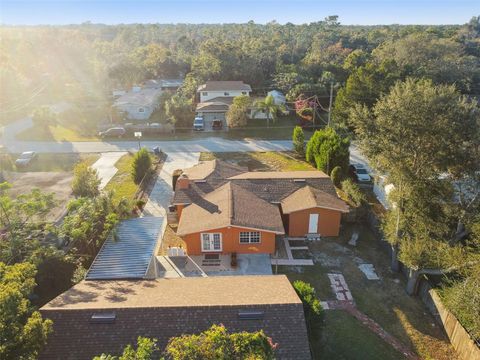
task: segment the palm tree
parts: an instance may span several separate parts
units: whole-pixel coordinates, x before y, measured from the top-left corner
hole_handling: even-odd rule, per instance
[[[277,115],[279,111],[283,111],[285,107],[282,105],[276,104],[272,95],[268,95],[264,100],[259,100],[254,103],[254,105],[256,109],[254,112],[254,118],[257,113],[258,113],[262,111],[266,113],[267,117],[267,127],[269,127],[270,117],[272,118],[273,122],[275,122],[277,118]]]

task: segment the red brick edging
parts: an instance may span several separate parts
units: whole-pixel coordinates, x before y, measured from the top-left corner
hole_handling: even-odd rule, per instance
[[[328,307],[330,309],[334,309],[343,310],[347,312],[361,322],[361,323],[372,331],[398,351],[404,355],[407,359],[416,360],[420,359],[417,355],[406,346],[399,341],[394,337],[384,330],[379,324],[356,308],[353,302],[349,301],[327,301]]]

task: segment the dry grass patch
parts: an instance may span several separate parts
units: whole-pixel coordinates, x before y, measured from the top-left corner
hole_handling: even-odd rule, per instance
[[[200,156],[200,161],[219,159],[233,163],[242,166],[246,167],[251,171],[312,171],[317,170],[303,159],[295,157],[295,153],[291,152],[225,152],[219,153],[203,152]]]

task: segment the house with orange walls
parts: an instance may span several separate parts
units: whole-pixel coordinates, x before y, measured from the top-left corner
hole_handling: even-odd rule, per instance
[[[246,169],[220,160],[212,160],[203,162],[184,171],[175,184],[175,193],[172,203],[176,209],[179,220],[177,233],[185,241],[188,255],[243,253],[244,254],[259,253],[273,254],[275,250],[275,239],[279,234],[294,237],[303,237],[308,235],[325,236],[338,236],[340,229],[342,213],[348,212],[348,205],[338,198],[330,178],[321,171],[258,172],[250,172]]]

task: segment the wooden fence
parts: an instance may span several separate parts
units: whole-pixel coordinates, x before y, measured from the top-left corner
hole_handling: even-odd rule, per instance
[[[460,359],[465,360],[480,360],[480,349],[465,329],[456,318],[443,304],[437,292],[431,286],[425,277],[421,282],[419,288],[419,295],[424,303],[440,324],[442,324],[445,331],[452,345],[456,351]]]

